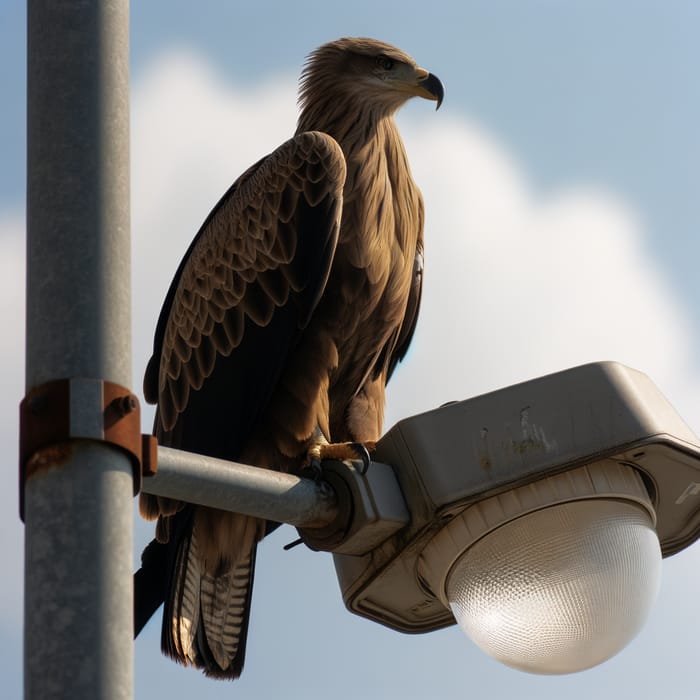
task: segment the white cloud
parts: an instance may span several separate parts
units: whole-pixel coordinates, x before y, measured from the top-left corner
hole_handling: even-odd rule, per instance
[[[395,395],[400,397],[401,410],[411,412],[452,399],[463,398],[501,386],[590,361],[614,359],[646,372],[677,403],[694,414],[685,417],[700,428],[700,413],[695,409],[699,370],[692,364],[690,324],[646,247],[643,223],[632,209],[613,194],[589,185],[571,186],[543,197],[534,194],[523,171],[490,134],[469,121],[428,116],[420,127],[410,122],[404,130],[415,179],[421,184],[426,200],[426,269],[425,294],[416,347],[396,381]],[[411,384],[421,388],[411,396]]]
[[[683,409],[694,407],[690,387],[698,385],[697,370],[691,364],[691,342],[683,312],[645,247],[643,227],[635,212],[612,193],[589,186],[570,187],[546,196],[536,196],[515,159],[480,125],[449,115],[447,104],[441,112],[411,110],[411,117],[399,116],[414,174],[426,200],[426,276],[423,306],[414,348],[391,384],[388,416],[392,420],[454,398],[463,398],[517,381],[589,361],[608,359],[622,361],[649,374]],[[295,79],[289,75],[252,89],[227,85],[200,57],[175,51],[158,59],[136,85],[133,98],[133,228],[135,299],[135,372],[145,365],[155,317],[177,263],[206,214],[237,175],[292,134],[296,119]],[[700,412],[686,418],[700,427]]]

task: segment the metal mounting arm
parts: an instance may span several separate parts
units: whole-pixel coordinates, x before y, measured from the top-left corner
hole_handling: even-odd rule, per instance
[[[144,476],[141,488],[143,492],[239,513],[296,526],[306,544],[313,549],[364,555],[409,522],[409,515],[393,469],[385,464],[373,462],[363,475],[349,463],[329,461],[323,464],[322,480],[311,479],[165,447],[158,446],[157,469],[153,475]]]
[[[224,460],[166,447],[158,446],[157,473],[143,479],[142,488],[143,492],[303,527],[318,527],[327,525],[337,519],[339,514],[338,501],[335,491],[325,482]]]

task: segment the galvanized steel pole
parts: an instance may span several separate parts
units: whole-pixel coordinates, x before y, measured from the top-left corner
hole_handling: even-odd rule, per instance
[[[104,379],[127,387],[131,384],[128,114],[128,0],[28,0],[28,154],[26,391],[53,380],[68,378]],[[25,698],[123,699],[132,697],[132,465],[125,453],[107,444],[82,440],[69,443],[28,475],[25,487]]]

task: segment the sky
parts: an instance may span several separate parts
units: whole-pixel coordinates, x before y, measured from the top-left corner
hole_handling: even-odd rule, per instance
[[[614,359],[649,374],[697,435],[700,431],[700,279],[695,270],[700,253],[700,137],[700,86],[698,82],[700,6],[693,2],[511,0],[447,2],[356,2],[234,3],[149,0],[131,7],[131,84],[133,387],[139,392],[158,311],[179,259],[210,208],[241,171],[294,133],[297,77],[305,56],[317,45],[341,36],[372,36],[398,45],[445,82],[446,98],[437,114],[432,103],[415,100],[397,116],[415,176],[426,202],[426,269],[423,305],[414,344],[389,386],[386,428],[405,416],[585,362]],[[617,656],[596,668],[571,676],[542,677],[511,670],[486,657],[455,627],[426,635],[406,636],[352,615],[343,608],[330,555],[302,549],[281,550],[297,534],[284,526],[260,546],[245,673],[233,686],[176,666],[159,655],[160,618],[154,618],[136,642],[135,697],[206,698],[377,698],[473,697],[570,698],[697,698],[695,633],[700,623],[700,544],[664,560],[659,598],[639,636]],[[0,498],[0,542],[4,556],[0,620],[0,669],[4,698],[22,697],[22,526],[16,513],[17,409],[23,390],[25,162],[25,9],[20,0],[8,0],[0,5],[0,76],[4,104],[0,116],[0,311],[6,328],[1,348],[0,445],[7,458]],[[134,560],[153,532],[135,516]]]

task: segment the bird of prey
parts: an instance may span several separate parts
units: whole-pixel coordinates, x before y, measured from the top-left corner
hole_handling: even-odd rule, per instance
[[[423,267],[423,207],[393,115],[413,95],[442,103],[443,84],[405,53],[388,44],[365,38],[344,38],[322,46],[309,55],[300,80],[300,114],[295,136],[240,175],[208,216],[179,266],[166,298],[155,332],[154,350],[143,381],[145,398],[156,405],[155,433],[160,444],[276,470],[297,471],[316,459],[356,457],[356,443],[372,446],[381,434],[386,384],[413,336],[421,294]],[[144,551],[142,568],[136,575],[136,633],[164,599],[162,651],[185,665],[194,665],[212,677],[237,678],[243,668],[257,542],[265,535],[265,523],[250,517],[141,494],[141,514],[157,521],[156,540]]]

